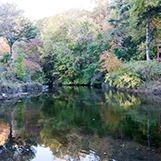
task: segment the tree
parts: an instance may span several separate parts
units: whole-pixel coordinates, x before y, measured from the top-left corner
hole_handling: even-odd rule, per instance
[[[111,11],[111,15],[109,19],[108,18],[108,23],[113,27],[113,31],[111,33],[113,36],[115,43],[119,45],[120,47],[122,44],[124,39],[128,36],[129,20],[129,12],[130,6],[128,0],[115,0],[108,9],[112,10]]]
[[[108,49],[109,47],[107,40],[104,39],[100,26],[91,19],[89,15],[83,15],[84,11],[73,10],[73,12],[69,11],[52,17],[49,21],[41,36],[43,43],[43,47],[40,49],[42,53],[42,57],[44,61],[43,67],[45,71],[46,77],[52,82],[58,80],[62,83],[67,84],[90,84],[92,79],[97,75],[99,71],[97,70],[99,65],[99,56],[103,51]]]
[[[132,39],[132,35],[131,34],[129,21],[130,21],[130,8],[129,0],[114,0],[108,8],[109,11],[110,9],[110,17],[108,18],[108,22],[112,27],[110,34],[111,40],[113,45],[113,49],[116,56],[117,54],[117,57],[122,59],[123,60],[130,60],[133,55],[136,54],[137,44],[137,42]]]
[[[17,10],[17,5],[13,3],[2,3],[0,6],[0,36],[5,38],[6,41],[9,46],[10,50],[10,65],[12,62],[12,52],[13,46],[16,41],[26,41],[31,39],[35,37],[36,35],[36,29],[33,25],[32,22],[23,16],[23,11],[18,9]]]
[[[107,19],[109,19],[110,13],[109,9],[108,11],[107,8],[109,5],[108,0],[93,0],[93,1],[95,8],[94,6],[93,11],[89,14],[91,14],[90,16],[93,20],[95,22],[99,25],[104,32],[106,34],[109,30],[111,28],[107,22]]]
[[[160,11],[161,13],[161,4],[159,0],[150,0],[152,1],[146,0],[130,0],[131,7],[131,11],[132,23],[131,23],[134,28],[135,26],[137,30],[141,30],[138,28],[145,26],[146,30],[145,34],[146,40],[146,59],[149,60],[150,60],[150,49],[151,35],[154,34],[152,28],[154,28],[156,24],[152,24],[152,20],[155,19],[155,22],[157,18],[159,22],[161,17]]]

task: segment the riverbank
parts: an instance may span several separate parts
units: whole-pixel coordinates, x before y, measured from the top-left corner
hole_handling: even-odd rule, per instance
[[[20,100],[24,98],[28,98],[34,96],[36,96],[41,94],[45,91],[48,91],[48,86],[42,85],[41,83],[35,82],[29,82],[25,83],[23,82],[9,82],[11,83],[1,84],[0,87],[0,100]],[[148,86],[143,86],[143,87],[138,89],[132,88],[121,88],[113,86],[110,86],[109,83],[103,83],[102,85],[102,89],[106,91],[112,88],[113,89],[114,89],[121,92],[125,92],[139,94],[157,95],[161,95],[161,82],[155,81],[153,81],[152,85]],[[97,86],[97,87],[101,88],[101,85]],[[74,86],[78,86],[76,85],[71,85]],[[96,87],[95,84],[94,87]],[[81,86],[83,85],[78,85]],[[65,86],[67,86],[66,84]]]
[[[119,91],[134,93],[143,93],[148,94],[161,95],[161,63],[159,63],[154,60],[148,61],[130,61],[126,63],[123,64],[123,67],[125,68],[113,69],[113,71],[106,73],[105,80],[105,84],[107,85],[102,85],[106,88],[113,88]]]
[[[30,97],[34,95],[38,95],[42,93],[43,92],[48,90],[48,86],[45,86],[40,83],[35,82],[21,83],[17,83],[17,82],[15,83],[11,82],[13,83],[8,83],[0,85],[0,100],[5,100],[18,99],[22,99],[26,97]]]
[[[159,81],[155,82],[154,80],[153,85],[149,85],[148,87],[148,85],[141,88],[123,88],[112,86],[111,87],[108,83],[104,83],[102,86],[103,89],[105,90],[109,90],[111,88],[121,92],[135,93],[142,94],[148,94],[157,95],[161,95],[161,83],[157,82]]]
[[[118,91],[120,91],[132,93],[139,93],[143,94],[141,93],[148,94],[161,95],[161,85],[158,89],[154,88],[153,90],[153,88],[149,89],[150,88],[144,89],[128,89],[124,88],[126,89],[121,88],[117,88]]]

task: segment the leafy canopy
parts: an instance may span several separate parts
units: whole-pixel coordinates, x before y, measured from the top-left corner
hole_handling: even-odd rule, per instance
[[[10,53],[12,57],[12,50],[13,44],[17,41],[26,41],[31,39],[35,37],[36,35],[36,29],[33,25],[32,22],[23,16],[23,11],[18,9],[16,4],[12,3],[4,3],[0,4],[0,36],[4,38],[5,38],[6,41],[10,48]]]

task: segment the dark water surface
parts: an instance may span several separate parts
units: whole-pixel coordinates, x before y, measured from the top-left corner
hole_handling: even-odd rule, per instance
[[[62,88],[56,89],[51,93],[46,93],[38,97],[31,98],[27,98],[20,102],[15,101],[9,102],[0,102],[0,161],[161,161],[161,96],[136,95],[111,91],[105,92],[100,89],[83,87],[64,87]]]

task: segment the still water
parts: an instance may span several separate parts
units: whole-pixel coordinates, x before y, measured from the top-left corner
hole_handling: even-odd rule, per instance
[[[106,92],[100,89],[83,87],[64,87],[53,90],[51,93],[45,93],[39,96],[31,98],[26,98],[22,101],[2,102],[0,104],[0,160],[3,161],[161,161],[161,96],[139,95],[135,95],[126,93],[122,93],[110,90]]]

